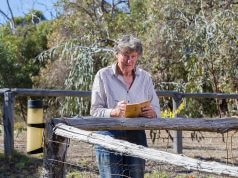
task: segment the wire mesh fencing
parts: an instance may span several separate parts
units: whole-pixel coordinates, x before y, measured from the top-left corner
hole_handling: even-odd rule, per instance
[[[221,134],[222,133],[190,131],[183,131],[183,154],[189,157],[205,161],[213,162],[214,161],[222,164],[234,166],[238,166],[238,131],[232,131]],[[99,173],[96,160],[95,149],[95,145],[71,139],[68,146],[67,157],[65,161],[67,171],[66,177],[73,177],[92,178],[99,177]],[[179,178],[202,177],[218,178],[231,177],[229,176],[207,173],[197,170],[199,171],[190,170],[185,168],[151,160],[146,160],[145,174],[145,178],[162,177],[166,178],[175,177]],[[173,153],[173,141],[172,139],[173,131],[159,130],[150,131],[146,131],[148,147],[159,150]],[[25,152],[26,140],[26,131],[15,132],[15,149],[20,152]],[[3,140],[1,134],[0,145],[3,151]],[[153,134],[154,138],[150,138]]]
[[[237,166],[238,160],[237,154],[238,148],[238,133],[233,131],[222,134],[218,133],[204,132],[199,132],[183,131],[183,154],[189,157],[197,159],[204,161],[213,161],[224,164],[228,165]],[[68,149],[67,154],[67,158],[65,163],[67,166],[67,177],[99,177],[99,172],[98,170],[95,152],[95,145],[83,142],[84,141],[71,140]],[[143,176],[147,178],[152,177],[215,177],[220,178],[229,177],[229,176],[207,173],[198,170],[196,171],[187,169],[183,167],[176,166],[171,164],[164,163],[151,160],[146,160],[145,175]],[[147,137],[148,147],[168,152],[173,153],[172,140],[170,136],[172,131],[161,130],[157,131],[156,138],[152,141],[150,131],[146,131]],[[111,166],[126,166],[119,162]],[[108,150],[108,153],[114,153],[114,151]]]

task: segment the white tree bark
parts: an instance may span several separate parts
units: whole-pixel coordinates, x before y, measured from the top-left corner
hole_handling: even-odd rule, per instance
[[[126,141],[115,139],[109,136],[106,136],[87,131],[78,129],[68,125],[62,124],[56,125],[55,134],[68,138],[86,142],[92,144],[96,144],[104,147],[108,149],[120,152],[129,155],[142,158],[161,162],[184,167],[188,169],[217,174],[221,175],[238,176],[238,167],[232,166],[227,165],[216,162],[210,162],[197,160],[186,156],[174,154],[145,147],[138,145],[130,143]]]

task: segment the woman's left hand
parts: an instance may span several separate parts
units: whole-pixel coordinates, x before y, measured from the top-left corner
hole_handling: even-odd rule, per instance
[[[140,116],[150,118],[155,118],[156,116],[156,114],[152,106],[148,106],[143,108],[142,107],[142,112]]]

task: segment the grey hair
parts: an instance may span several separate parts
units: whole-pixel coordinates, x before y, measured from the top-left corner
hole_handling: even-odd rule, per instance
[[[118,54],[120,52],[136,52],[140,55],[142,55],[143,50],[141,41],[137,38],[132,35],[123,35],[122,37],[117,40],[119,41],[117,41],[115,46],[114,49],[115,54]]]

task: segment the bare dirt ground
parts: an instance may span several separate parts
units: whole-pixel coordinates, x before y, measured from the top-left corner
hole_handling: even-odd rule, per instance
[[[230,132],[223,135],[222,134],[203,132],[195,132],[183,132],[183,154],[190,157],[207,161],[215,161],[226,164],[238,166],[238,133]],[[98,177],[98,172],[95,160],[95,154],[93,145],[77,141],[71,140],[67,156],[68,172],[76,171],[81,172],[80,177]],[[42,166],[42,157],[28,156],[30,157],[20,157],[10,162],[6,162],[2,159],[3,147],[3,134],[0,132],[0,177],[39,177]],[[224,178],[229,176],[210,174],[204,173],[197,171],[186,170],[185,168],[178,167],[171,165],[147,160],[146,165],[146,172],[149,178],[154,172],[162,173],[170,178],[176,177],[181,178],[185,177],[188,178]],[[157,133],[156,138],[154,143],[151,142],[149,131],[147,131],[147,141],[150,147],[163,151],[174,153],[173,152],[171,139],[168,139],[168,133],[165,131],[160,131],[160,134]],[[24,155],[26,154],[26,131],[16,132],[14,133],[15,137],[15,150]],[[75,177],[72,175],[68,174],[68,177]],[[155,177],[160,177],[160,174]]]

